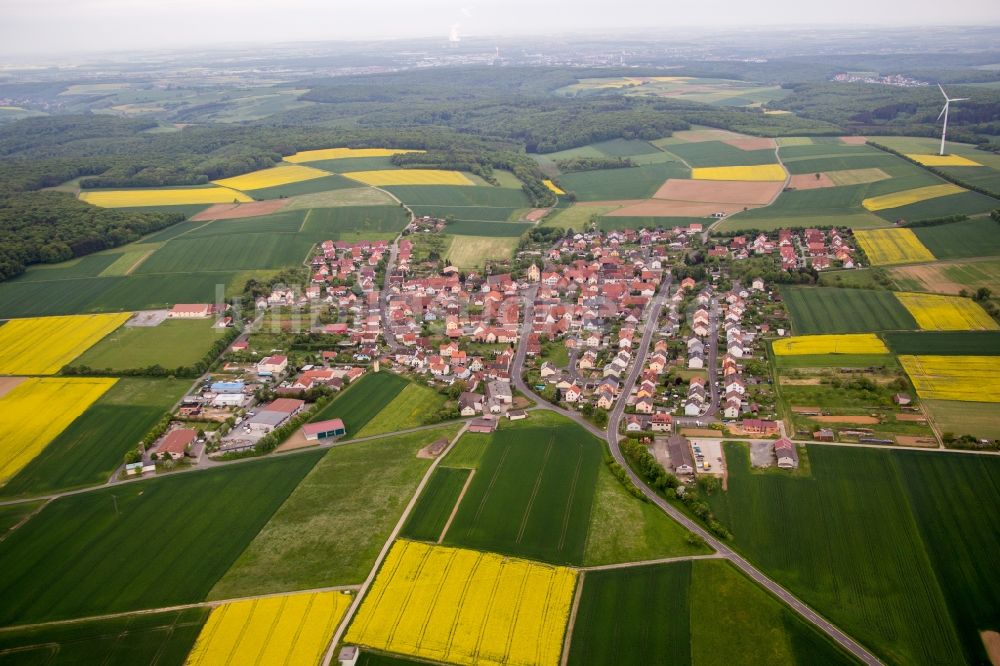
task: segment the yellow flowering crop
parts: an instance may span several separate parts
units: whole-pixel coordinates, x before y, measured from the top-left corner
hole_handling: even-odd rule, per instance
[[[387,170],[364,171],[343,173],[344,176],[363,183],[374,186],[413,185],[473,185],[473,182],[460,172],[456,171],[431,169],[391,169]]]
[[[251,202],[251,198],[243,193],[222,187],[208,187],[204,188],[150,189],[109,190],[80,192],[79,199],[96,206],[108,208],[181,205],[198,204],[230,203],[235,200],[241,202]]]
[[[906,154],[907,157],[925,166],[982,166],[981,164],[963,156],[953,155],[921,154]]]
[[[494,554],[401,540],[395,543],[346,635],[345,642],[449,663],[522,666],[558,664],[576,580],[574,570]]]
[[[927,261],[932,261],[936,258],[922,243],[912,230],[903,228],[860,230],[855,231],[855,237],[873,265],[886,265]]]
[[[869,211],[877,211],[894,208],[954,194],[965,192],[965,189],[950,183],[928,186],[863,199],[862,206]]]
[[[213,609],[186,662],[193,666],[258,664],[263,666],[274,664],[318,664],[337,626],[351,602],[351,596],[340,592],[293,594],[227,603]]]
[[[297,164],[318,161],[351,158],[384,157],[388,157],[396,154],[417,153],[422,153],[426,151],[420,150],[374,148],[330,148],[324,149],[301,151],[284,158],[284,161]]]
[[[995,330],[1000,329],[995,320],[977,303],[969,299],[956,296],[916,293],[897,293],[896,297],[912,315],[921,329],[928,330]]]
[[[107,378],[61,378],[29,378],[19,384],[0,399],[0,483],[4,483],[15,475],[37,455],[60,433],[118,380]]]
[[[13,375],[49,375],[58,373],[60,369],[128,320],[132,313],[114,313],[110,314],[78,315],[45,317],[10,320],[0,327],[0,349],[4,350],[0,357],[0,374]]]
[[[565,195],[565,191],[564,191],[556,185],[550,179],[546,179],[542,182],[547,188],[555,194],[560,196]]]
[[[873,333],[861,334],[823,335],[796,336],[777,340],[772,345],[774,353],[779,356],[794,355],[825,354],[888,354],[889,350],[882,341]]]
[[[283,185],[330,176],[329,172],[307,166],[293,165],[286,165],[256,171],[238,176],[217,180],[212,182],[217,185],[243,191],[248,191]]]
[[[925,399],[953,400],[975,402],[1000,402],[1000,356],[913,356],[903,355],[898,358],[920,396]]]
[[[780,164],[764,164],[766,165],[744,166],[700,167],[692,169],[692,179],[699,180],[755,181],[784,181],[786,177],[786,172]]]

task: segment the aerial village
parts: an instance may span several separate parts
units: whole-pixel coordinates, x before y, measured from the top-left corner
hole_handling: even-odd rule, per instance
[[[740,263],[755,257],[768,262],[773,275],[862,265],[849,233],[835,229],[782,230],[718,238],[704,246],[701,223],[671,229],[569,232],[557,238],[527,243],[511,262],[470,273],[418,255],[415,244],[421,234],[438,234],[446,223],[432,218],[416,218],[397,241],[328,241],[318,244],[309,262],[306,284],[274,284],[241,313],[207,304],[177,304],[167,316],[186,318],[218,317],[218,326],[234,327],[233,316],[248,322],[195,391],[185,397],[177,411],[126,460],[125,475],[155,472],[158,465],[196,464],[310,445],[332,445],[347,433],[342,416],[324,410],[331,398],[368,372],[392,372],[447,395],[446,407],[425,417],[425,423],[466,418],[471,432],[492,432],[501,419],[530,419],[526,390],[598,428],[607,428],[610,412],[621,405],[621,433],[644,444],[665,468],[682,477],[723,473],[722,434],[762,440],[753,461],[760,466],[797,467],[799,457],[778,416],[763,336],[787,336],[787,316],[776,287],[757,274],[741,281]],[[662,289],[663,306],[654,322],[648,315]]]

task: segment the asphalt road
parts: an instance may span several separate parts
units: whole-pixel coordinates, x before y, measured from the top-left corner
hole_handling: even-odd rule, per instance
[[[548,408],[570,418],[593,434],[607,441],[614,459],[622,467],[633,483],[650,501],[687,529],[701,537],[706,543],[716,550],[719,556],[726,559],[825,633],[838,644],[865,664],[881,664],[878,658],[832,623],[797,598],[790,592],[767,576],[717,538],[649,488],[627,464],[619,445],[618,427],[629,395],[643,363],[671,282],[669,279],[662,283],[657,295],[648,307],[642,340],[633,362],[633,367],[618,399],[610,414],[607,432],[600,431],[578,413],[552,406],[530,389],[523,380],[523,369],[526,352],[527,335],[530,331],[537,285],[525,292],[524,318],[520,339],[511,374],[515,387],[527,397]]]

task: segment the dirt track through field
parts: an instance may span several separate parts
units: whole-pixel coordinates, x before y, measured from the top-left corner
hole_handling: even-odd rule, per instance
[[[462,501],[467,491],[471,484],[474,475],[476,471],[475,469],[470,469],[467,478],[459,495],[457,498],[451,513],[437,541],[438,544],[441,544],[445,538],[457,514]]]

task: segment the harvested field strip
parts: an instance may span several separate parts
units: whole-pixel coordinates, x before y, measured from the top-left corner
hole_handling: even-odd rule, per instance
[[[826,188],[836,186],[836,183],[825,174],[820,173],[818,174],[802,174],[792,175],[789,182],[789,187],[798,190],[805,190]]]
[[[305,166],[292,165],[288,166],[280,166],[252,172],[238,176],[212,181],[216,185],[242,191],[256,190],[290,184],[330,176],[329,172]]]
[[[982,167],[983,165],[968,158],[958,155],[917,154],[906,154],[906,157],[915,161],[924,166],[939,167],[955,166],[964,167]]]
[[[934,261],[935,257],[920,241],[911,229],[892,228],[892,229],[859,230],[855,232],[856,239],[873,265],[889,265],[896,264]]]
[[[671,178],[662,185],[652,197],[659,199],[692,202],[747,204],[763,205],[768,203],[782,191],[781,183],[737,181],[702,181]]]
[[[987,356],[901,355],[899,359],[920,397],[927,399],[964,401],[1000,403],[1000,356]]]
[[[130,318],[131,313],[59,316],[10,320],[0,328],[0,348],[5,351],[0,361],[0,374],[43,375],[55,374],[63,367],[124,323]]]
[[[462,491],[474,470],[461,468],[440,467],[436,470],[421,496],[401,533],[405,538],[427,541],[438,541],[446,524],[456,507],[456,503]]]
[[[862,168],[858,169],[849,169],[830,171],[824,174],[838,186],[845,186],[872,183],[890,179],[892,177],[880,168]]]
[[[382,650],[458,664],[506,664],[555,666],[558,662],[577,575],[571,570],[492,554],[399,540],[392,548],[345,637],[345,641]]]
[[[967,190],[951,183],[927,186],[889,194],[881,195],[864,199],[862,203],[863,207],[870,211],[878,211],[900,207],[949,195],[963,193]]]
[[[285,199],[277,199],[270,201],[256,202],[241,204],[226,203],[213,205],[190,218],[191,221],[204,221],[224,219],[235,219],[273,214],[288,204],[289,200]]]
[[[109,389],[114,385],[117,380],[101,378],[86,379],[78,378],[30,378],[20,383],[0,399],[0,484],[4,483],[20,471],[59,434]]]
[[[426,151],[420,150],[373,148],[329,148],[323,149],[300,151],[290,156],[286,156],[284,160],[293,164],[318,161],[351,158],[388,157],[396,154],[415,153],[422,153]]]
[[[895,295],[912,315],[921,329],[936,331],[961,330],[996,330],[1000,329],[996,321],[977,303],[971,299],[955,296],[903,292]]]
[[[460,185],[471,186],[475,184],[461,172],[455,171],[428,169],[395,169],[391,170],[364,171],[344,173],[345,177],[373,186],[416,185]]]
[[[228,603],[213,609],[186,662],[192,666],[260,664],[314,664],[319,662],[333,633],[351,602],[351,595],[339,592],[305,593]]]
[[[773,350],[776,355],[839,354],[888,354],[889,350],[881,340],[874,333],[863,333],[861,334],[798,336],[776,340],[772,345]]]
[[[1000,283],[1000,260],[996,259],[942,262],[917,266],[898,267],[892,270],[892,277],[897,286],[908,291],[924,291],[956,295],[963,289],[972,292],[981,287],[993,288]]]
[[[712,167],[692,168],[692,179],[699,180],[744,181],[784,181],[786,177],[786,172],[780,164],[765,164],[767,165],[747,166]]]
[[[107,190],[82,192],[79,198],[83,201],[99,207],[112,208],[157,206],[170,206],[192,204],[208,204],[240,202],[252,202],[252,198],[241,192],[222,187],[209,187],[205,188],[175,189],[151,189]]]

